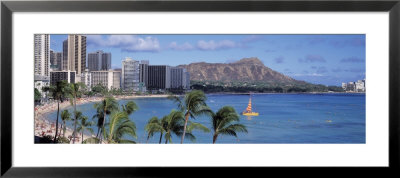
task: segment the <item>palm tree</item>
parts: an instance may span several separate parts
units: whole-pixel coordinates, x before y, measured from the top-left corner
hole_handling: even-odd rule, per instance
[[[164,131],[164,130],[161,124],[161,119],[159,119],[156,117],[151,117],[145,127],[145,129],[148,134],[147,138],[146,143],[148,143],[148,141],[154,134],[155,133],[160,132],[160,136],[159,145],[161,142],[162,138]]]
[[[99,138],[100,129],[103,127],[104,117],[105,115],[103,113],[103,109],[102,107],[98,107],[95,115],[93,115],[92,119],[98,118],[97,119],[97,125],[96,125],[98,129],[97,131],[96,138]],[[97,107],[95,106],[97,103],[93,106]]]
[[[55,143],[57,142],[58,128],[59,109],[59,106],[60,102],[63,102],[68,92],[68,83],[64,80],[62,81],[58,81],[55,86],[45,87],[42,89],[47,92],[48,91],[50,92],[53,99],[56,100],[57,100],[57,114],[56,125],[56,129],[54,138],[53,142]]]
[[[61,113],[61,118],[63,123],[62,128],[63,126],[63,137],[65,137],[66,127],[66,121],[67,121],[71,120],[69,111],[67,110],[63,110]]]
[[[183,128],[184,122],[184,117],[182,112],[180,111],[172,110],[169,115],[163,117],[161,121],[161,123],[165,131],[165,135],[164,136],[165,140],[165,144],[166,144],[169,142],[167,141],[172,142],[171,138],[173,133],[178,136],[181,136]]]
[[[130,101],[125,104],[127,105],[121,105],[122,111],[126,112],[128,115],[129,115],[136,111],[137,109],[138,111],[138,107],[134,101]]]
[[[77,132],[81,132],[82,138],[82,143],[83,145],[84,137],[84,133],[85,131],[89,131],[92,135],[93,134],[93,130],[94,129],[90,128],[94,123],[92,121],[88,122],[88,117],[86,116],[82,116],[84,115],[80,114],[80,119],[79,117],[80,122],[78,128],[77,127]]]
[[[213,136],[213,144],[215,143],[219,134],[225,135],[229,135],[237,137],[237,132],[243,132],[247,133],[248,132],[245,126],[241,124],[232,122],[239,122],[239,116],[236,112],[234,108],[230,106],[225,106],[220,109],[214,114],[212,114],[212,128],[214,133]]]
[[[172,134],[174,134],[177,136],[182,136],[184,129],[184,127],[185,121],[183,112],[174,110],[172,110],[169,115],[165,116],[161,121],[161,123],[165,132],[165,143],[172,142]],[[189,121],[188,127],[187,125],[186,135],[191,141],[195,141],[195,137],[192,133],[192,131],[196,129],[201,130],[205,132],[209,132],[210,130],[203,125],[199,123],[196,123]]]
[[[86,144],[98,144],[99,143],[99,139],[96,137],[90,137],[86,139],[81,143]]]
[[[79,82],[80,83],[72,83],[69,85],[70,89],[71,106],[72,104],[74,107],[74,125],[73,138],[77,137],[76,136],[77,119],[76,102],[77,97],[81,96],[81,95],[83,91],[79,88],[84,88],[84,84]],[[75,139],[74,138],[73,143],[75,143]]]
[[[34,96],[35,106],[36,104],[41,102],[42,95],[38,89],[36,87],[34,90]]]
[[[194,91],[189,92],[184,96],[183,100],[180,98],[176,96],[170,96],[167,98],[171,99],[175,102],[176,102],[181,111],[185,113],[185,121],[181,141],[182,144],[186,133],[186,129],[189,118],[190,117],[194,118],[201,115],[205,114],[207,115],[211,113],[213,112],[208,108],[208,107],[206,103],[207,98],[203,91],[198,90],[194,90]]]
[[[136,133],[136,127],[135,123],[130,120],[127,113],[122,111],[116,111],[111,114],[110,121],[107,125],[107,127],[104,131],[103,137],[107,140],[108,143],[137,143],[134,141],[121,138],[125,135],[129,135],[135,138],[137,138]]]
[[[98,118],[98,122],[97,125],[100,132],[100,135],[98,131],[98,134],[100,141],[101,144],[102,137],[101,136],[103,132],[104,134],[104,127],[106,120],[106,116],[111,114],[114,111],[118,111],[118,102],[111,96],[107,96],[99,103],[97,103],[93,106],[97,109],[97,113],[92,117],[96,117]]]

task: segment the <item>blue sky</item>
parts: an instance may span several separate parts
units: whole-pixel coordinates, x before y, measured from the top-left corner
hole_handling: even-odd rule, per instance
[[[87,53],[99,50],[112,53],[112,68],[120,68],[122,60],[126,57],[131,57],[136,60],[149,60],[151,64],[164,64],[174,66],[181,64],[188,64],[194,62],[227,63],[233,62],[248,57],[258,57],[268,67],[296,79],[306,81],[311,83],[329,85],[335,85],[339,86],[343,82],[355,81],[365,78],[365,35],[278,35],[273,34],[269,35],[87,35]],[[67,35],[51,35],[51,49],[57,51],[62,51],[62,41],[67,39]]]

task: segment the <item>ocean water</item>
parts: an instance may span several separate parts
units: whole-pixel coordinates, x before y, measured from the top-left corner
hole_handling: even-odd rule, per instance
[[[261,114],[258,116],[246,116],[240,115],[240,123],[247,127],[248,133],[238,133],[238,138],[220,134],[216,143],[236,143],[240,144],[251,143],[305,143],[353,143],[358,144],[365,143],[366,138],[365,129],[365,94],[252,94],[252,101],[253,110]],[[147,135],[144,129],[149,118],[156,116],[160,118],[170,113],[171,109],[177,109],[175,104],[172,101],[165,98],[142,98],[138,99],[134,99],[139,109],[129,117],[136,123],[138,139],[130,138],[139,143],[146,143]],[[206,96],[208,97],[207,103],[211,109],[215,112],[220,108],[226,105],[233,106],[239,114],[248,106],[249,95],[242,95],[215,94]],[[195,131],[196,141],[185,140],[185,143],[212,143],[212,132],[206,133]],[[96,113],[92,103],[79,105],[76,108],[81,111],[90,118]],[[201,123],[211,129],[211,119],[203,116],[192,120]],[[149,143],[158,143],[160,134],[156,133],[149,141]],[[172,143],[180,143],[180,137],[172,135]],[[55,120],[57,111],[48,115],[49,118]],[[128,100],[120,100],[119,103],[124,105]],[[66,109],[72,110],[72,106]],[[93,127],[96,132],[97,128]]]

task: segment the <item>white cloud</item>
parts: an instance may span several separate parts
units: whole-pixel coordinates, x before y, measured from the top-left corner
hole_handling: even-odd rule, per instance
[[[195,48],[192,45],[187,42],[181,45],[180,45],[176,42],[171,42],[168,47],[169,49],[178,50],[185,51],[189,50],[193,50]]]
[[[208,41],[200,40],[197,44],[197,48],[201,50],[211,50],[226,49],[238,47],[240,47],[241,46],[233,41],[228,40],[216,41],[212,40]]]
[[[160,44],[157,38],[156,38],[149,36],[143,38],[135,35],[109,35],[105,37],[104,37],[100,35],[88,35],[87,37],[88,45],[93,45],[101,47],[112,47],[121,48],[121,50],[134,52],[139,51],[155,52],[160,50]]]
[[[247,36],[243,39],[242,40],[243,43],[255,42],[256,41],[263,39],[263,37],[259,35],[249,35],[251,36]]]

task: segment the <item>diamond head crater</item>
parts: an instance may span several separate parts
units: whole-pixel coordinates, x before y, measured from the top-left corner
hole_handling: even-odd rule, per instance
[[[199,62],[186,65],[180,65],[177,67],[185,68],[190,74],[191,88],[201,90],[207,93],[222,93],[226,92],[239,93],[246,93],[250,92],[257,93],[299,93],[322,92],[344,92],[343,88],[336,86],[328,86],[320,84],[314,84],[299,80],[294,79],[270,68],[264,65],[262,61],[256,57],[249,58],[244,58],[235,62],[227,63],[213,63]]]

